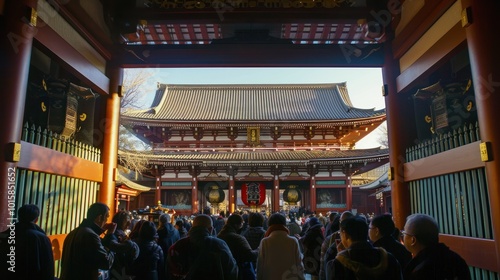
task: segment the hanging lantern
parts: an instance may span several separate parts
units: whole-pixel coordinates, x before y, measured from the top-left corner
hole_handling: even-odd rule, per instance
[[[283,200],[291,205],[296,205],[297,202],[301,200],[301,193],[297,186],[295,185],[289,185],[285,190],[283,194]]]
[[[262,183],[251,182],[253,183],[243,184],[241,188],[241,198],[243,203],[248,206],[257,206],[262,204],[265,200],[266,194],[265,187],[266,186]]]
[[[218,186],[216,185],[212,185],[207,187],[206,199],[211,203],[213,204],[217,204],[220,203],[225,200],[225,195],[224,191]]]

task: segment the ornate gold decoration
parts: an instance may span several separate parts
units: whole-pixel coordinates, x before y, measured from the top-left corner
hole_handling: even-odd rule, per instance
[[[248,127],[247,130],[247,141],[248,145],[252,146],[256,146],[260,144],[260,128],[258,127]]]
[[[466,109],[469,113],[472,109],[473,107],[473,102],[471,101],[470,100],[467,104]]]

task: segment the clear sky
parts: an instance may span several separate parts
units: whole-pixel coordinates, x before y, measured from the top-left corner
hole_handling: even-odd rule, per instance
[[[146,70],[152,74],[150,79],[144,87],[145,94],[148,105],[155,91],[157,82],[167,84],[291,84],[298,83],[302,84],[313,83],[335,83],[346,82],[350,97],[352,102],[355,107],[365,109],[381,109],[385,107],[384,99],[382,95],[382,74],[380,68],[151,68]],[[369,148],[381,146],[377,141],[380,137],[380,132],[376,130],[372,133],[357,143],[356,148]],[[135,71],[145,71],[142,69],[127,69],[126,75],[134,75]]]

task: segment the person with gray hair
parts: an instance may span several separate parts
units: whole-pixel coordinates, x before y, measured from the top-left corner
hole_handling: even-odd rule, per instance
[[[439,229],[437,221],[429,215],[416,213],[409,216],[402,232],[404,245],[411,252],[413,257],[404,270],[404,280],[431,279],[446,279],[467,280],[471,279],[469,269],[464,259],[450,249],[444,244],[439,242]]]

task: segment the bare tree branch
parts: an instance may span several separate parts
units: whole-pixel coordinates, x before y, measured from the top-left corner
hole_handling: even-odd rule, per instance
[[[125,71],[123,83],[124,90],[122,99],[121,100],[121,109],[132,108],[140,108],[143,106],[141,98],[146,94],[145,90],[147,81],[151,78],[153,74],[145,69],[140,71],[135,71],[131,72],[129,71]]]
[[[388,136],[387,126],[386,123],[384,123],[378,127],[379,133],[378,143],[380,144],[382,148],[387,148],[389,147]]]

